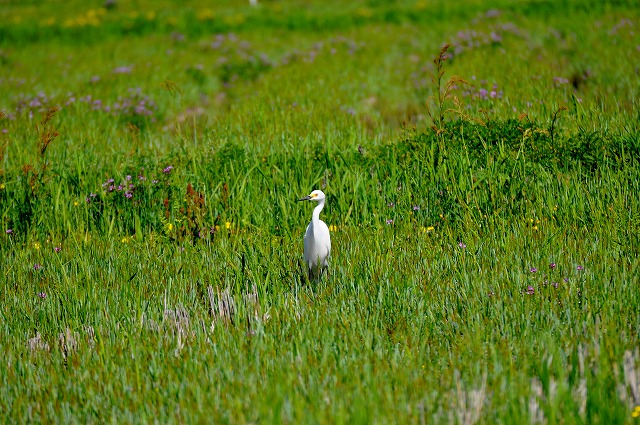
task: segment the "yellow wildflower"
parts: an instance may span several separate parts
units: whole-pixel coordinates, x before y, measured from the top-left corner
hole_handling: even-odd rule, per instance
[[[85,25],[94,26],[98,26],[100,25],[100,21],[98,18],[94,17],[89,17],[91,18],[87,18],[85,22]]]
[[[225,228],[228,229],[232,228],[231,227],[231,222],[228,222],[228,220],[225,224]]]
[[[35,242],[33,245],[34,248],[38,250],[41,248],[41,244],[39,242]]]
[[[338,229],[336,225],[330,225],[329,228],[330,231],[333,232],[337,231]]]
[[[371,17],[373,13],[372,10],[366,7],[361,7],[357,9],[356,13],[360,16],[366,18],[367,18]]]
[[[51,26],[55,24],[55,18],[51,17],[47,18],[40,21],[40,26],[42,27]]]
[[[199,21],[203,21],[212,20],[214,17],[214,12],[210,9],[203,9],[199,11],[198,12],[196,16]]]
[[[244,15],[240,14],[235,14],[233,15],[228,15],[223,18],[224,23],[230,25],[240,25],[240,24],[244,23],[245,19]]]

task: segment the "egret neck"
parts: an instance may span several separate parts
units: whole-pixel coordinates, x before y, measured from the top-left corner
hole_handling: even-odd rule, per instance
[[[312,223],[313,221],[314,228],[318,228],[320,220],[319,216],[321,211],[323,210],[325,203],[325,199],[322,199],[314,209],[312,215]]]

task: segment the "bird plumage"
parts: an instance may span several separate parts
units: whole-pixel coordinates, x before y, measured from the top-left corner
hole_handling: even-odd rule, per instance
[[[328,259],[330,255],[331,247],[330,233],[327,225],[319,217],[320,213],[324,207],[325,203],[325,194],[319,190],[314,190],[311,194],[306,197],[298,200],[305,201],[311,200],[319,203],[314,209],[311,221],[307,227],[304,239],[304,258],[308,267],[310,279],[317,279],[328,266]]]

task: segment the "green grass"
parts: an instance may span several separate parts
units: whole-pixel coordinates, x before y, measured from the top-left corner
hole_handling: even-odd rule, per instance
[[[2,422],[133,423],[635,423],[640,379],[639,329],[640,138],[637,73],[640,15],[632,2],[412,2],[288,2],[247,4],[162,3],[120,2],[111,10],[89,9],[84,2],[5,2],[0,10],[0,264],[0,352],[0,409]],[[318,187],[328,194],[322,217],[331,228],[333,249],[328,276],[315,283],[306,283],[301,242],[312,208],[293,202]],[[438,103],[436,58],[444,43],[452,43],[442,67],[441,91],[454,75],[464,80]]]

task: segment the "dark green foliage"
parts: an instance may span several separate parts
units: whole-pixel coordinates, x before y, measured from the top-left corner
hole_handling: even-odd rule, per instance
[[[510,169],[516,163],[534,163],[549,171],[571,171],[579,168],[594,172],[600,167],[610,167],[618,169],[627,165],[636,165],[640,157],[637,141],[640,133],[611,135],[598,131],[580,128],[575,134],[557,135],[553,140],[549,129],[530,121],[510,119],[505,121],[491,121],[481,124],[459,120],[448,123],[445,132],[446,151],[436,153],[435,165],[439,163],[438,157],[447,156],[466,156],[476,164],[484,164],[498,160]],[[408,149],[425,152],[436,146],[434,134],[423,134],[405,142]]]
[[[367,211],[383,208],[390,202],[423,206],[416,216],[429,225],[443,226],[463,220],[470,212],[475,218],[521,216],[529,209],[529,204],[545,198],[545,192],[563,181],[589,182],[603,173],[626,174],[631,182],[638,174],[637,135],[615,136],[580,130],[574,135],[557,135],[552,143],[548,130],[530,121],[507,120],[503,122],[491,121],[481,124],[458,121],[447,123],[444,134],[444,149],[439,142],[441,136],[431,130],[373,148],[363,155],[357,150],[346,152],[329,150],[326,145],[317,144],[295,156],[276,153],[261,156],[233,143],[226,143],[195,165],[181,154],[172,154],[166,160],[158,159],[155,166],[147,162],[135,163],[98,187],[91,180],[91,186],[78,186],[78,180],[59,177],[62,170],[46,170],[53,176],[44,183],[33,170],[8,170],[8,177],[24,184],[10,186],[2,193],[16,205],[5,224],[27,235],[32,226],[48,226],[35,219],[34,211],[45,211],[50,202],[47,194],[62,186],[66,193],[79,193],[87,200],[88,221],[84,226],[108,231],[113,224],[124,234],[154,231],[158,232],[171,220],[187,220],[190,238],[208,237],[208,230],[220,224],[217,218],[224,212],[241,211],[245,202],[237,198],[251,185],[251,191],[278,197],[285,184],[303,185],[302,175],[296,175],[297,181],[285,181],[277,178],[273,170],[307,170],[308,175],[319,176],[319,184],[325,185],[347,171],[363,182],[359,189],[368,195],[363,201],[368,208],[352,210],[349,217],[354,224],[369,223],[373,218]],[[294,223],[276,201],[273,212],[282,225],[270,229],[276,236]],[[188,186],[202,198],[203,211],[192,217],[194,199],[185,200]],[[108,170],[94,169],[90,174],[109,176]],[[621,228],[629,228],[636,220],[630,217]],[[563,222],[568,226],[579,224],[575,218]],[[349,210],[335,205],[344,215]],[[198,156],[198,152],[190,152],[189,156]]]

